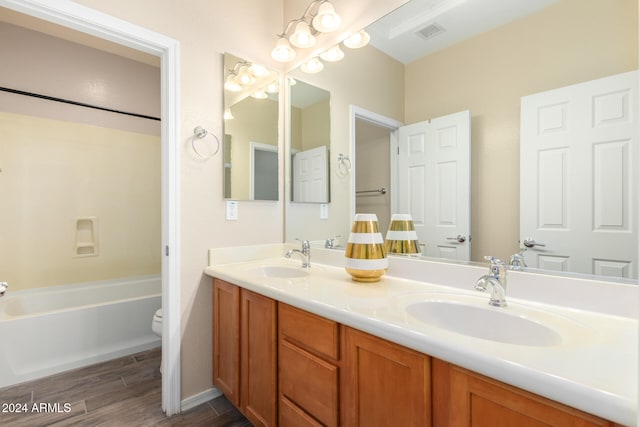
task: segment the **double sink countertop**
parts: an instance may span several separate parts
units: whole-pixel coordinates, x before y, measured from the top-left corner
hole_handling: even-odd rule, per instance
[[[474,291],[475,280],[488,272],[488,267],[395,257],[389,257],[389,269],[379,282],[368,284],[353,282],[344,268],[344,251],[312,247],[311,267],[303,270],[299,259],[286,259],[283,254],[295,245],[274,244],[242,247],[211,249],[205,273],[274,299],[421,352],[606,419],[628,426],[636,425],[638,393],[638,287],[634,284],[604,282],[585,277],[564,277],[509,271],[507,275],[507,307],[490,307],[488,294]]]

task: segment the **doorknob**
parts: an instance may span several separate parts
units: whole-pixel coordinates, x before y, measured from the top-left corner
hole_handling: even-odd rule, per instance
[[[523,241],[523,245],[527,247],[528,248],[532,248],[537,246],[546,247],[546,244],[538,243],[535,240],[531,238],[527,238]]]
[[[460,243],[464,243],[466,241],[466,237],[463,235],[458,235],[455,237],[448,237],[445,239],[450,240],[455,240]]]

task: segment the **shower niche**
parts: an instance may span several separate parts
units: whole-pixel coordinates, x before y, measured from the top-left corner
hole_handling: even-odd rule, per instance
[[[85,257],[96,256],[99,254],[98,237],[98,222],[97,217],[81,217],[75,218],[74,223],[75,226],[74,257]]]

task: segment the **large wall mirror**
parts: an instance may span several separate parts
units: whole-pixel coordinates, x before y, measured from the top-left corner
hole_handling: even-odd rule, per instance
[[[224,56],[224,167],[224,194],[226,199],[243,200],[279,200],[278,136],[279,90],[277,73],[262,66],[227,53]]]
[[[523,242],[529,236],[543,244],[546,238],[521,235],[521,202],[540,195],[521,188],[521,102],[523,97],[638,70],[638,2],[633,0],[585,2],[578,0],[513,1],[494,10],[484,1],[451,2],[449,7],[433,7],[437,2],[426,0],[411,0],[399,9],[368,27],[372,39],[370,45],[362,49],[345,51],[345,57],[340,63],[326,63],[322,73],[306,76],[305,80],[331,92],[331,152],[350,155],[355,171],[363,166],[355,150],[357,128],[364,124],[386,128],[392,141],[397,141],[399,127],[468,111],[470,118],[470,208],[471,262],[483,262],[484,255],[492,255],[506,260],[524,248]],[[356,188],[355,177],[338,174],[337,161],[332,154],[330,158],[331,199],[329,220],[320,219],[314,209],[287,204],[287,241],[297,237],[323,242],[327,238],[340,235],[345,243],[357,201],[355,190],[376,190],[372,188]],[[638,242],[637,188],[624,187],[626,206],[619,215],[627,225],[616,234],[630,235]],[[638,152],[637,127],[634,123],[636,135],[630,138],[631,150],[619,149],[612,155],[629,169],[615,175],[637,185],[637,157],[628,158]],[[636,250],[625,255],[629,262],[626,268],[606,266],[599,274],[638,279]],[[638,116],[637,93],[635,89],[618,110],[628,108],[632,115]],[[557,270],[594,274],[567,263],[558,263]],[[392,181],[388,195],[391,212],[399,212]],[[526,250],[531,253],[551,255],[554,248],[537,246]],[[578,251],[595,253],[598,245],[576,243]],[[391,169],[391,181],[396,180],[404,171]],[[473,31],[475,22],[490,24]],[[605,169],[600,169],[601,176],[611,176]],[[298,69],[290,75],[303,75]],[[386,157],[378,162],[390,162]]]

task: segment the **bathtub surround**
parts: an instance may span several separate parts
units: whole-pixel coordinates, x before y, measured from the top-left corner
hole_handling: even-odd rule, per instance
[[[157,275],[38,289],[31,289],[12,292],[0,299],[0,335],[5,343],[0,354],[0,388],[48,375],[160,346],[162,340],[152,332],[151,323],[154,314],[161,303],[161,279]]]

